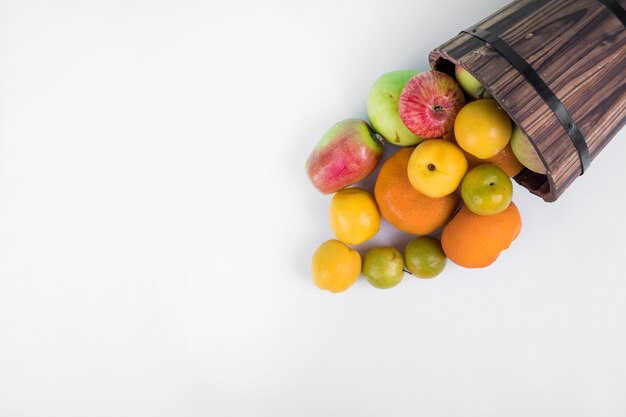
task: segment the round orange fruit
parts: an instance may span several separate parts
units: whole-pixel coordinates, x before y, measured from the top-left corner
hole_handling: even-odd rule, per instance
[[[522,224],[519,212],[515,204],[511,202],[507,209],[498,214],[490,216],[482,216],[471,212],[467,207],[463,206],[453,219],[444,227],[441,239],[442,247],[445,253],[451,261],[463,267],[470,268],[482,268],[494,263],[502,251],[507,249],[520,232]]]
[[[412,234],[429,234],[441,227],[448,221],[458,206],[460,199],[458,191],[440,198],[431,198],[414,189],[409,180],[407,172],[408,162],[415,147],[407,147],[398,151],[385,162],[381,168],[376,182],[374,192],[376,201],[383,216],[391,225],[404,232]]]
[[[502,169],[509,177],[513,177],[517,175],[524,167],[515,156],[509,143],[505,148],[494,156],[486,160]]]

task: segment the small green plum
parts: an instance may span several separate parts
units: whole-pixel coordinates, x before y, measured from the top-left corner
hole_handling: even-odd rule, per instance
[[[546,168],[543,162],[539,156],[536,150],[528,138],[517,125],[515,126],[510,140],[511,148],[516,157],[525,167],[534,172],[541,174],[546,174]]]
[[[447,258],[438,239],[428,236],[422,236],[413,239],[407,245],[405,249],[405,261],[407,270],[415,276],[421,278],[434,278],[442,272],[447,262]]]
[[[500,168],[492,164],[482,164],[469,171],[465,176],[461,184],[461,192],[462,198],[467,208],[475,214],[486,216],[498,214],[506,210],[512,200],[513,187],[509,176]]]
[[[396,249],[392,247],[378,247],[370,250],[366,255],[364,259],[362,272],[369,283],[373,286],[380,289],[387,289],[398,285],[403,278],[404,270],[404,260],[402,254]]]
[[[492,98],[491,94],[480,84],[478,80],[469,73],[466,69],[459,65],[455,65],[455,76],[457,81],[460,85],[465,93],[471,97],[476,99],[481,98]]]

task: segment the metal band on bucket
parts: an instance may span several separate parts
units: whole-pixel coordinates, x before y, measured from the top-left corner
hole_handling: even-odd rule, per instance
[[[597,0],[609,9],[622,23],[626,28],[626,10],[615,0]]]
[[[582,134],[570,114],[565,107],[539,75],[525,59],[520,56],[517,52],[497,35],[485,29],[475,26],[463,31],[489,44],[499,52],[511,65],[517,69],[534,88],[558,119],[578,151],[581,163],[581,175],[587,170],[590,164],[590,157],[588,147]]]

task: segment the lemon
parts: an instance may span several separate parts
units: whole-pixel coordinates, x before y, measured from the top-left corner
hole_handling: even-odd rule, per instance
[[[501,108],[495,100],[489,99],[481,99],[466,104],[460,111],[455,119],[454,128],[454,132],[458,145],[467,152],[481,159],[485,159],[493,157],[505,148],[509,142],[512,132],[512,124],[511,120],[505,111]]]

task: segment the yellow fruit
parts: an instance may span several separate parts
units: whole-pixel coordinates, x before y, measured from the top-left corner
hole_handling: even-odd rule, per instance
[[[379,229],[381,220],[379,210],[373,197],[366,191],[360,188],[355,187],[338,191],[331,200],[329,213],[330,225],[334,233],[339,240],[347,244],[353,245],[357,245],[366,241],[375,235]]]
[[[496,101],[491,99],[481,99],[466,104],[460,111],[455,119],[454,130],[455,137],[457,142],[460,147],[469,153],[479,158],[484,159],[493,157],[505,148],[509,142],[512,132],[512,124],[511,120],[505,111],[501,109]]]
[[[452,193],[442,198],[431,198],[413,188],[407,176],[408,163],[414,149],[409,147],[401,149],[385,161],[379,172],[374,191],[375,197],[382,215],[391,225],[404,232],[411,234],[429,234],[446,224],[457,208],[460,200],[459,193]]]
[[[336,293],[344,291],[354,284],[360,275],[361,269],[361,258],[359,253],[340,242],[336,240],[328,240],[320,245],[313,255],[312,262],[312,275],[314,283],[321,289],[330,291]]]
[[[431,139],[423,142],[415,148],[409,160],[408,165],[407,172],[409,180],[414,189],[431,198],[439,198],[454,193],[467,170],[468,163],[461,149],[457,146],[447,141],[440,139]]]
[[[491,158],[485,159],[480,159],[465,151],[463,151],[468,163],[468,171],[479,165],[487,163],[491,163],[502,169],[509,177],[513,177],[520,173],[524,166],[518,161],[511,148],[511,142],[504,148],[504,149]],[[444,140],[457,144],[453,131],[443,136]],[[511,140],[512,142],[514,134],[511,135]]]

